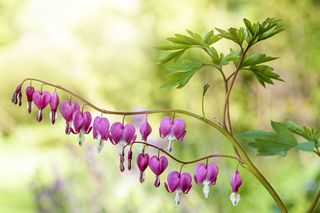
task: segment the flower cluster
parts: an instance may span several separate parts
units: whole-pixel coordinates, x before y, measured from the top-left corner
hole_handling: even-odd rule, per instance
[[[52,93],[46,91],[36,90],[31,85],[26,88],[27,106],[28,113],[32,113],[33,103],[38,109],[36,120],[41,123],[43,117],[43,111],[49,104],[50,108],[49,118],[53,125],[58,117],[58,108],[66,124],[65,131],[66,135],[73,134],[78,136],[78,142],[80,146],[84,144],[85,140],[85,135],[92,133],[93,138],[96,142],[97,152],[101,152],[106,142],[109,141],[114,145],[120,145],[123,151],[119,153],[120,159],[120,171],[122,172],[126,169],[124,164],[127,159],[128,171],[131,167],[133,155],[132,146],[137,143],[144,145],[141,151],[136,157],[136,164],[140,172],[139,180],[142,184],[145,179],[145,172],[148,167],[155,176],[154,187],[160,187],[160,177],[168,167],[169,163],[166,157],[159,154],[163,153],[174,159],[169,153],[172,151],[172,141],[183,141],[186,134],[186,125],[183,119],[172,117],[163,117],[159,126],[159,136],[168,140],[167,152],[156,146],[148,143],[148,138],[152,132],[152,128],[148,121],[146,114],[144,122],[140,125],[139,130],[142,142],[137,142],[136,127],[130,123],[125,123],[123,118],[122,122],[114,122],[111,126],[108,119],[101,114],[93,119],[90,111],[84,111],[84,106],[80,111],[80,106],[75,100],[60,100],[56,90]],[[194,174],[193,178],[190,173],[181,171],[185,164],[182,163],[180,171],[172,171],[167,175],[167,180],[164,184],[165,189],[170,193],[176,193],[175,200],[177,206],[180,202],[180,197],[181,193],[186,194],[191,190],[193,179],[197,185],[203,185],[203,193],[206,199],[209,194],[211,185],[215,185],[216,183],[219,170],[216,164],[212,162],[208,162],[209,157],[204,159],[206,163],[199,162],[194,169]],[[234,206],[238,204],[240,197],[238,190],[243,182],[237,169],[231,178],[230,182],[232,190],[230,198]],[[12,102],[21,106],[22,100],[22,84],[19,84],[12,97]],[[150,157],[145,149],[148,145],[158,149],[158,154]],[[130,147],[126,159],[125,152],[126,147]]]

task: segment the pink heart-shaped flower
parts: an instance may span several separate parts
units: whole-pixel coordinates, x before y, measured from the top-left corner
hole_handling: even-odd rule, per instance
[[[60,111],[63,118],[68,122],[72,121],[73,115],[73,113],[80,110],[80,107],[78,103],[74,101],[63,100],[61,103],[60,107]]]
[[[51,99],[51,97],[50,93],[46,91],[43,92],[39,91],[35,91],[33,94],[32,98],[34,103],[38,108],[39,109],[41,110],[45,108],[49,103]]]

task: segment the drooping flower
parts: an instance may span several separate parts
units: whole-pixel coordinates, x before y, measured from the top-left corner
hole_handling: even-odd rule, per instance
[[[170,117],[164,117],[161,121],[159,131],[161,139],[162,138],[167,138],[169,141],[168,148],[167,148],[170,153],[172,149],[172,143],[174,140],[181,141],[182,141],[186,133],[185,126],[186,126],[184,121],[182,119],[178,118],[173,119]]]
[[[202,163],[198,163],[195,168],[194,171],[194,179],[197,184],[203,184],[203,192],[206,198],[208,198],[208,195],[210,191],[209,185],[215,185],[218,173],[218,167],[213,163],[206,164]]]
[[[159,157],[157,156],[152,156],[149,161],[149,166],[152,171],[156,176],[156,181],[155,179],[154,185],[155,187],[159,187],[160,183],[160,176],[168,166],[168,161],[166,157],[164,156]]]
[[[110,128],[110,139],[113,144],[117,144],[120,143],[120,145],[125,146],[123,145],[129,144],[134,141],[135,141],[136,137],[135,132],[135,128],[132,124],[128,124],[124,125],[123,124],[119,122],[116,122],[112,124]]]
[[[91,114],[90,112],[86,112],[76,111],[77,112],[73,113],[73,129],[70,130],[75,134],[78,134],[78,142],[80,146],[84,143],[85,139],[84,133],[85,134],[89,134],[92,128],[91,123],[92,119]]]
[[[63,100],[61,103],[60,107],[60,111],[63,118],[65,119],[66,123],[66,127],[65,132],[66,134],[70,134],[72,127],[72,123],[73,115],[75,112],[80,110],[80,107],[78,103],[74,101]]]
[[[30,86],[29,85],[26,89],[27,105],[28,112],[31,113],[32,109],[33,94],[35,90],[34,87]]]
[[[230,180],[230,184],[232,188],[232,193],[230,195],[230,199],[233,205],[234,206],[235,206],[239,203],[240,199],[240,194],[238,192],[240,185],[241,187],[242,181],[241,177],[238,171],[237,169],[232,176]]]
[[[54,91],[51,96],[50,105],[50,107],[51,111],[49,115],[51,123],[54,124],[57,117],[57,109],[60,101],[59,96],[58,96],[56,91]]]
[[[137,165],[140,171],[140,176],[139,180],[142,184],[144,181],[144,172],[147,168],[149,163],[149,155],[146,153],[141,153],[137,155],[136,161]]]
[[[133,153],[131,148],[130,148],[127,155],[128,161],[128,170],[131,170],[132,164],[132,157]]]
[[[107,118],[101,116],[97,116],[94,120],[93,125],[93,137],[96,141],[97,148],[97,152],[100,153],[103,147],[105,142],[108,140],[109,134],[109,122]]]
[[[139,130],[141,134],[142,138],[143,141],[147,141],[148,136],[150,135],[152,131],[152,127],[150,125],[147,120],[147,116],[144,121],[141,125]]]
[[[124,164],[125,158],[125,154],[123,149],[121,153],[119,153],[119,154],[120,159],[119,168],[122,173],[125,169]]]
[[[175,204],[178,205],[179,205],[180,201],[180,194],[181,192],[185,194],[187,194],[192,187],[192,178],[190,174],[186,172],[182,173],[182,174],[177,171],[173,171],[169,173],[167,177],[167,183],[165,183],[165,187],[168,192],[171,193],[175,192],[176,193],[175,200]]]
[[[37,120],[39,123],[42,119],[42,111],[49,103],[51,99],[51,96],[49,92],[47,91],[41,92],[43,91],[35,91],[33,94],[32,98],[34,103],[37,107],[39,110],[37,116]]]
[[[20,107],[22,103],[21,98],[22,100],[22,94],[21,90],[22,88],[22,84],[19,84],[16,88],[13,94],[11,99],[12,103],[17,104],[19,104]]]

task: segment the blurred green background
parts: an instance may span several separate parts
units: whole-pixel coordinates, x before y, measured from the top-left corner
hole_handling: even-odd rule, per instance
[[[49,122],[47,109],[44,120],[39,124],[35,121],[36,109],[30,116],[27,112],[25,98],[21,109],[11,104],[10,97],[17,84],[27,77],[35,77],[64,86],[105,109],[124,110],[167,108],[178,108],[201,113],[201,90],[204,83],[213,83],[206,97],[206,114],[211,118],[221,118],[223,85],[216,73],[209,69],[196,75],[186,87],[180,90],[160,88],[164,78],[164,69],[155,65],[159,52],[154,48],[174,33],[184,33],[188,29],[201,33],[217,27],[224,28],[241,26],[244,17],[254,21],[275,17],[282,19],[286,30],[273,38],[256,46],[256,50],[280,58],[271,64],[286,82],[263,88],[254,80],[245,76],[238,79],[231,100],[231,114],[235,131],[254,129],[270,129],[270,120],[281,120],[289,118],[305,125],[320,127],[320,72],[320,0],[251,1],[247,0],[160,0],[95,0],[89,1],[67,0],[0,0],[0,136],[0,212],[196,212],[277,212],[275,204],[264,188],[246,170],[240,169],[244,182],[240,190],[241,202],[234,208],[229,200],[230,189],[229,180],[236,166],[235,162],[223,159],[215,160],[220,169],[217,185],[212,188],[208,199],[203,198],[201,186],[194,185],[189,194],[184,196],[179,207],[174,207],[174,194],[167,193],[163,186],[156,190],[153,186],[154,177],[148,169],[145,184],[139,184],[137,168],[121,173],[118,169],[118,149],[110,144],[106,145],[101,154],[96,154],[92,138],[88,136],[84,147],[78,147],[75,136],[65,136],[64,123],[60,118],[53,127]],[[290,212],[303,212],[310,205],[320,179],[319,159],[307,153],[290,151],[287,157],[256,157],[253,149],[245,147],[255,162],[282,197]],[[187,135],[183,144],[174,144],[173,154],[184,160],[189,160],[211,153],[233,154],[230,144],[218,133],[195,120],[183,117],[187,123]],[[154,142],[164,143],[158,136],[158,124],[162,115],[152,115],[148,118],[154,129],[151,137]],[[231,45],[227,42],[220,42],[216,48],[225,53]],[[162,177],[162,184],[168,171],[178,169],[178,165],[170,160],[170,166]],[[111,121],[118,121],[122,117],[108,116]],[[192,172],[194,166],[185,166],[186,170]],[[139,117],[131,120],[138,123]],[[38,89],[40,84],[33,83]]]

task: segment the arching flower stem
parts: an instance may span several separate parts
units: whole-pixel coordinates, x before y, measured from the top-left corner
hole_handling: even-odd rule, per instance
[[[205,118],[201,116],[191,112],[185,110],[175,109],[169,109],[149,110],[132,112],[120,111],[112,111],[103,109],[96,106],[90,102],[67,89],[61,86],[50,83],[39,79],[31,78],[27,78],[22,81],[21,85],[22,84],[27,81],[33,81],[38,82],[54,87],[63,91],[77,98],[87,105],[100,112],[105,114],[124,115],[150,114],[159,113],[177,113],[189,116],[199,120],[210,126],[214,128],[224,135],[229,142],[231,142],[238,155],[242,162],[242,166],[244,167],[258,179],[260,183],[264,186],[273,198],[277,204],[281,212],[287,212],[287,210],[281,199],[277,193],[272,186],[262,174],[256,167],[250,159],[240,144],[229,131],[218,123]],[[228,90],[225,106],[227,106],[230,93]],[[207,159],[207,155],[206,157],[198,159],[195,162],[202,160]],[[233,78],[230,87],[234,82]],[[187,163],[194,163],[192,160]],[[154,146],[150,144],[146,144],[149,146]],[[162,149],[161,152],[166,153]],[[225,108],[225,112],[227,112],[226,107]],[[140,142],[134,142],[137,143],[142,143]],[[169,157],[172,155],[168,155]]]

